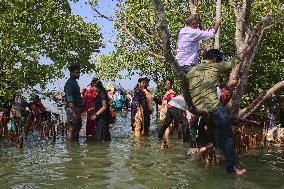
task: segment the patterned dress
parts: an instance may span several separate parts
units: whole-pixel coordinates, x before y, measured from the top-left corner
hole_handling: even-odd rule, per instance
[[[148,115],[149,113],[149,109],[147,103],[147,98],[145,92],[141,89],[137,87],[134,90],[134,94],[131,105],[131,125],[134,137],[135,136],[140,136],[144,134],[145,132],[144,123],[145,119],[145,115]]]

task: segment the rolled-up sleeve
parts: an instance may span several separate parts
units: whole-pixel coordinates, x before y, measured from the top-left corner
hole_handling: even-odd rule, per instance
[[[193,41],[207,40],[213,37],[214,37],[215,33],[215,30],[214,29],[206,30],[198,30],[198,29],[194,32],[193,37]]]

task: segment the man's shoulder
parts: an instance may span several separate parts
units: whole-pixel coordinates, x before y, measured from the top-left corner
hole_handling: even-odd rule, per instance
[[[65,86],[70,85],[76,85],[79,83],[75,80],[70,78],[66,81]]]
[[[217,67],[219,65],[215,64],[212,64],[207,61],[202,61],[201,63],[196,65],[190,69],[186,75],[187,77],[188,78],[197,74],[213,67]]]

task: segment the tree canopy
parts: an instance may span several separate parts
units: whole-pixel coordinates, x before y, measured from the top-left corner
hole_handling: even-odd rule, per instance
[[[149,75],[157,84],[161,90],[162,83],[165,78],[169,77],[175,80],[179,79],[172,70],[168,62],[166,62],[163,55],[162,42],[158,21],[152,0],[146,0],[142,2],[138,2],[134,0],[130,0],[123,2],[118,3],[120,9],[115,15],[113,19],[115,28],[117,33],[117,40],[115,44],[117,50],[109,54],[100,57],[96,70],[102,78],[114,78],[120,70],[127,70],[130,76],[137,71],[142,75]],[[284,56],[282,47],[284,36],[283,22],[279,22],[270,28],[263,36],[259,45],[257,54],[254,60],[250,71],[246,95],[244,95],[243,102],[248,103],[248,101],[255,97],[259,92],[268,88],[279,81],[284,80],[283,62],[280,61]],[[184,25],[184,19],[191,13],[190,8],[189,1],[185,0],[163,0],[170,33],[171,47],[174,53],[179,31]],[[220,48],[224,53],[226,57],[231,57],[237,54],[235,34],[236,28],[236,19],[234,10],[230,4],[225,1],[222,5],[222,21],[220,41]],[[275,11],[278,16],[283,14],[283,8],[280,0],[260,0],[253,3],[250,11],[249,22],[245,27],[251,29],[254,25],[271,11]],[[199,1],[198,5],[197,13],[202,19],[203,23],[203,27],[208,28],[212,26],[215,20],[215,1]],[[201,49],[201,55],[203,50],[213,47],[214,39],[202,44]],[[234,1],[239,7],[242,2]]]
[[[4,0],[0,2],[0,81],[1,85],[0,90],[0,105],[4,103],[4,100],[13,97],[18,89],[27,89],[39,84],[43,86],[52,79],[63,77],[63,70],[71,64],[76,63],[80,64],[84,73],[93,70],[93,66],[90,62],[90,58],[93,53],[98,52],[100,47],[102,47],[102,37],[99,26],[96,24],[84,22],[80,16],[72,14],[68,0],[18,0],[14,1],[8,0]]]

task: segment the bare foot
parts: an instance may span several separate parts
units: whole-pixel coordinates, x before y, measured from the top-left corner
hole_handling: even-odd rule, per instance
[[[199,155],[200,155],[208,149],[206,147],[202,147],[197,150],[197,151]]]
[[[241,169],[235,168],[235,171],[236,175],[241,175],[245,173],[246,171],[246,169]]]
[[[217,162],[218,161],[224,161],[225,160],[225,156],[223,154],[220,154],[216,155]]]
[[[162,149],[169,148],[168,142],[167,141],[163,141],[160,148]]]
[[[192,155],[196,153],[197,153],[198,149],[199,148],[190,148],[188,152],[187,151],[187,155]]]

